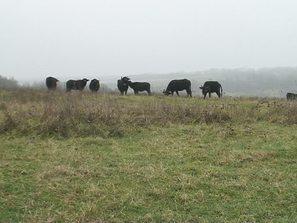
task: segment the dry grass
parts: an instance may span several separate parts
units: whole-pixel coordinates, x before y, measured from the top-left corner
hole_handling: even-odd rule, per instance
[[[111,136],[117,136],[121,137],[124,133],[136,130],[140,128],[156,125],[164,126],[172,124],[195,124],[204,123],[208,124],[238,122],[246,123],[262,121],[284,124],[297,124],[297,104],[293,102],[287,102],[283,100],[272,99],[268,100],[258,99],[253,98],[249,99],[238,99],[226,98],[222,100],[213,99],[205,101],[199,98],[187,99],[189,98],[172,98],[157,96],[148,97],[136,96],[121,97],[116,95],[97,95],[85,93],[78,93],[66,94],[62,92],[49,93],[44,91],[20,90],[21,91],[1,92],[2,101],[0,115],[0,132],[3,133],[14,131],[20,134],[54,135],[63,137],[67,137],[76,135],[83,136],[98,135],[106,137]]]

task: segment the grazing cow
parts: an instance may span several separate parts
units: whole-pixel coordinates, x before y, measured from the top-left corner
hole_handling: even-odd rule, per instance
[[[83,91],[86,85],[89,80],[85,78],[81,80],[68,80],[66,83],[66,91],[69,92],[72,90],[76,90]]]
[[[163,92],[164,95],[173,95],[175,91],[178,96],[179,96],[179,91],[187,90],[186,91],[188,96],[192,97],[191,82],[190,80],[186,79],[182,79],[180,80],[174,80],[170,81],[170,82],[167,87]]]
[[[128,87],[129,87],[127,82],[130,80],[128,77],[120,77],[122,78],[118,80],[117,83],[118,90],[121,92],[121,95],[125,95],[123,94],[127,95]]]
[[[56,90],[57,86],[57,82],[59,82],[59,80],[53,77],[47,77],[46,80],[46,85],[49,91],[50,90]]]
[[[133,89],[135,95],[136,95],[140,92],[146,91],[149,94],[147,95],[151,95],[150,83],[146,82],[132,82],[129,78],[125,77],[122,80],[126,83],[127,83],[129,87]]]
[[[289,100],[296,100],[297,98],[297,94],[291,93],[287,93],[286,97],[288,101]]]
[[[216,81],[209,81],[205,82],[203,86],[200,87],[201,90],[202,88],[202,94],[204,95],[204,99],[205,99],[207,94],[209,94],[209,97],[211,97],[211,93],[213,93],[213,92],[217,94],[219,98],[222,97],[223,91],[222,87],[220,83]]]
[[[95,79],[91,80],[89,87],[89,89],[93,92],[97,92],[99,90],[100,86],[99,80]]]

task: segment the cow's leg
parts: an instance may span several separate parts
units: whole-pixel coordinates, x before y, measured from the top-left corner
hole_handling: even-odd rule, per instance
[[[176,92],[176,93],[179,97],[179,92],[177,91]]]
[[[206,97],[207,93],[204,93],[204,99],[206,99]]]
[[[148,95],[151,95],[151,90],[149,88],[147,91]]]
[[[192,91],[191,90],[187,90],[187,92],[188,96],[192,97]]]
[[[217,91],[216,93],[220,99],[221,96],[220,91]]]
[[[211,92],[209,92],[209,98],[211,98]]]
[[[174,91],[171,91],[171,95],[173,96],[174,95]]]
[[[138,95],[138,91],[136,90],[134,90],[134,94],[137,95]]]

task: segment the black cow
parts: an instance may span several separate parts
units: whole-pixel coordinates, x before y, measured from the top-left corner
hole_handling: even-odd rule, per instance
[[[127,92],[129,87],[127,82],[130,80],[128,77],[121,77],[121,79],[117,81],[117,85],[118,89],[121,93],[121,95],[125,95],[123,94],[127,95]]]
[[[289,100],[296,100],[297,98],[297,94],[291,93],[287,93],[286,97],[288,101]]]
[[[100,87],[100,83],[99,80],[95,79],[94,79],[92,80],[91,81],[89,87],[89,89],[93,92],[97,92],[98,91]]]
[[[192,97],[191,82],[190,80],[186,79],[182,79],[180,80],[174,80],[170,81],[170,82],[167,87],[163,92],[166,95],[173,95],[175,91],[178,96],[179,96],[179,91],[187,90],[186,91],[188,96]]]
[[[126,83],[127,83],[129,87],[133,89],[135,95],[136,93],[136,95],[140,92],[146,91],[149,94],[147,95],[151,95],[150,83],[146,82],[132,82],[129,78],[125,77],[122,80]]]
[[[201,90],[202,88],[202,94],[204,95],[204,99],[205,99],[207,94],[209,94],[209,97],[211,97],[211,93],[216,93],[220,99],[221,96],[222,98],[223,91],[222,87],[220,83],[216,81],[208,81],[206,82],[205,82],[203,86],[200,87]]]
[[[57,82],[59,82],[59,80],[53,77],[47,77],[46,80],[46,85],[49,91],[50,90],[56,90],[57,86]]]
[[[89,80],[85,78],[81,80],[68,80],[66,83],[66,91],[68,92],[72,90],[76,90],[83,91],[86,85]]]

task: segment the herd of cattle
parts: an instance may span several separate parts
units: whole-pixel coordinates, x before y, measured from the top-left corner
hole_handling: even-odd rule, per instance
[[[129,87],[133,90],[136,95],[140,92],[147,92],[148,95],[151,95],[151,87],[150,83],[146,82],[133,82],[127,77],[121,77],[117,82],[118,89],[122,95],[126,95]],[[171,80],[167,87],[163,92],[164,95],[173,95],[175,92],[179,97],[179,91],[186,91],[188,96],[192,97],[191,81],[187,79],[182,79],[178,80]],[[216,93],[220,99],[222,96],[222,87],[220,83],[216,81],[208,81],[203,84],[200,88],[205,99],[208,93],[209,97],[211,97],[211,93]],[[85,78],[80,80],[68,80],[66,83],[66,91],[69,92],[72,90],[76,90],[83,91],[87,85],[88,79]],[[56,90],[57,86],[57,82],[59,82],[59,80],[53,77],[46,77],[46,85],[49,90]],[[89,85],[89,89],[93,92],[97,92],[100,88],[100,82],[96,79],[92,79]]]
[[[133,82],[127,77],[121,77],[117,82],[118,89],[122,95],[126,95],[129,87],[133,90],[136,95],[140,92],[147,92],[148,95],[151,95],[151,87],[150,83],[146,82]],[[183,91],[185,90],[188,96],[192,97],[191,81],[187,79],[182,79],[178,80],[174,80],[170,81],[167,87],[163,92],[164,95],[173,95],[175,92],[179,97],[179,91]],[[221,98],[223,94],[223,90],[221,84],[216,81],[207,81],[200,88],[205,99],[208,93],[209,97],[211,97],[211,93],[216,93],[219,98]],[[88,80],[86,78],[79,80],[68,80],[66,83],[66,91],[69,92],[72,90],[76,90],[83,91],[87,84]],[[49,90],[55,90],[57,87],[57,83],[59,80],[53,77],[46,77],[46,85]],[[100,88],[100,82],[96,79],[92,79],[89,85],[89,89],[93,92],[97,92]],[[297,94],[291,93],[287,93],[287,100],[297,100]]]

